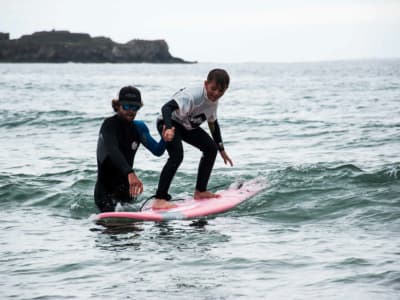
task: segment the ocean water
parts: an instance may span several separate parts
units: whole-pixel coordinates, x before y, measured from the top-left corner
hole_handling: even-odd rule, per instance
[[[400,59],[306,63],[274,64],[265,63],[172,65],[135,64],[0,64],[0,299],[400,299]],[[139,223],[128,230],[110,230],[93,223],[93,217],[97,212],[92,196],[96,177],[96,146],[98,131],[103,119],[113,114],[110,103],[123,85],[135,85],[141,90],[145,105],[137,117],[147,123],[153,136],[158,137],[155,127],[155,120],[163,103],[180,87],[202,83],[209,70],[215,67],[225,67],[231,75],[231,86],[221,100],[218,114],[227,151],[235,165],[228,168],[218,156],[209,188],[229,186],[234,181],[256,178],[268,181],[268,189],[232,211],[208,220],[206,226],[196,226],[190,221],[176,221],[165,223]],[[160,170],[168,156],[154,157],[141,146],[135,160],[135,168],[146,189],[135,205],[139,206],[155,191]],[[185,158],[175,178],[170,192],[175,196],[192,194],[200,152],[185,145]]]

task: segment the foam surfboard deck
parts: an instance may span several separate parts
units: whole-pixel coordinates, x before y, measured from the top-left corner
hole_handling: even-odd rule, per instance
[[[254,180],[238,184],[233,184],[230,188],[216,192],[221,196],[217,198],[201,199],[196,200],[192,198],[172,202],[178,206],[170,209],[152,209],[151,204],[143,209],[142,211],[132,212],[112,212],[100,213],[95,217],[95,221],[99,224],[105,225],[115,223],[122,223],[138,221],[156,221],[181,220],[195,219],[218,214],[228,211],[266,189],[267,184]]]

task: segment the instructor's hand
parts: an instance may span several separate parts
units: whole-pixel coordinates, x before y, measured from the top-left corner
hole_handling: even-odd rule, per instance
[[[228,164],[229,162],[230,166],[233,166],[233,162],[232,161],[228,155],[225,151],[226,150],[222,150],[221,152],[220,150],[220,153],[223,159],[225,164]]]
[[[129,192],[131,196],[135,197],[143,192],[143,185],[142,183],[134,173],[129,173],[128,176],[129,188]]]
[[[162,137],[163,136],[164,141],[168,142],[172,141],[175,135],[175,127],[173,127],[169,129],[165,129],[165,124],[163,127]]]

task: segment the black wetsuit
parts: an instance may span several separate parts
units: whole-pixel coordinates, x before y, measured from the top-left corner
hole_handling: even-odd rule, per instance
[[[161,139],[159,143],[153,140],[146,125],[140,121],[128,122],[117,114],[109,118],[105,119],[101,127],[98,140],[97,151],[97,158],[98,174],[94,194],[95,202],[101,212],[114,211],[118,202],[124,203],[132,201],[129,193],[128,173],[134,172],[132,168],[136,151],[141,143],[155,155],[160,156],[165,150],[165,143]]]
[[[171,100],[162,107],[162,114],[163,118],[158,121],[157,126],[160,133],[164,124],[168,128],[175,127],[175,135],[173,140],[167,143],[166,147],[169,155],[169,158],[162,170],[160,176],[158,188],[156,194],[156,198],[169,200],[171,197],[168,193],[169,188],[175,174],[183,159],[183,149],[182,140],[199,149],[203,154],[200,160],[197,177],[196,190],[202,192],[207,190],[208,183],[215,161],[218,150],[223,150],[221,134],[217,119],[213,123],[212,134],[213,138],[204,130],[199,125],[207,119],[201,115],[194,116],[199,122],[195,124],[192,122],[190,131],[181,124],[171,118],[172,112],[179,110],[180,106],[175,100]]]

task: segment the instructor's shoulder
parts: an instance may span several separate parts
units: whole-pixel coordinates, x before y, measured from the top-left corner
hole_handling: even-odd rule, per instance
[[[140,133],[144,133],[149,132],[149,130],[147,126],[144,121],[140,120],[134,120],[133,123],[136,127]]]
[[[114,127],[117,121],[116,119],[116,115],[110,117],[108,117],[104,119],[102,124],[102,128],[107,128]]]

